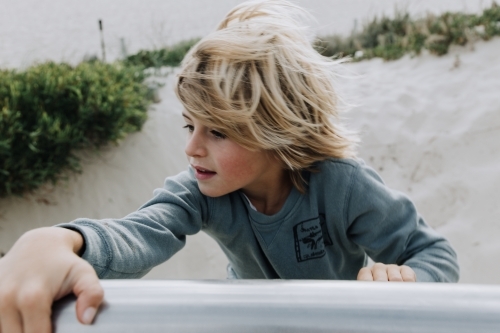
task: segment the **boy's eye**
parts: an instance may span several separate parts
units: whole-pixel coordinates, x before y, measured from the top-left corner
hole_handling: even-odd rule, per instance
[[[211,130],[211,132],[216,138],[221,139],[225,139],[226,137],[226,135],[220,132],[215,130]]]
[[[188,125],[186,125],[182,127],[188,129],[188,130],[191,134],[194,130],[194,126],[192,125],[186,124]]]

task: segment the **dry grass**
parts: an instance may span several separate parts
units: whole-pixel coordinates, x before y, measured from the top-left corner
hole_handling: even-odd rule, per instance
[[[494,2],[491,7],[484,10],[481,15],[446,12],[438,17],[429,13],[426,17],[419,19],[413,19],[407,12],[397,12],[394,18],[384,17],[373,19],[366,24],[361,31],[352,33],[349,37],[343,37],[336,35],[318,38],[315,47],[322,55],[329,56],[351,57],[356,61],[378,57],[388,60],[398,59],[406,54],[418,55],[424,48],[436,55],[442,55],[447,53],[451,45],[463,45],[480,39],[487,40],[500,35],[500,7]]]

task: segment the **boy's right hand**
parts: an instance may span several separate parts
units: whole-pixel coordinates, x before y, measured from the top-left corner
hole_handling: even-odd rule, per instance
[[[23,235],[0,261],[0,333],[52,333],[51,322],[51,308],[53,302],[72,292],[77,296],[76,309],[78,320],[84,324],[90,324],[103,299],[104,293],[97,276],[91,265],[77,255],[83,244],[82,236],[78,233],[68,229],[51,227],[32,230]]]

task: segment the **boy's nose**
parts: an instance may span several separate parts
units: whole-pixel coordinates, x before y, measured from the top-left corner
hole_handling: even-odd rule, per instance
[[[201,157],[206,156],[206,149],[204,145],[204,141],[200,134],[195,131],[194,132],[190,134],[187,140],[185,148],[185,154],[190,157]]]

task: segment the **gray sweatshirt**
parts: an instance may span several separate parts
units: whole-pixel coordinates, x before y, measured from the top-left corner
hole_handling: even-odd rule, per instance
[[[215,198],[205,196],[200,192],[192,170],[188,170],[166,180],[163,188],[154,191],[154,197],[136,211],[121,219],[90,220],[80,219],[59,226],[79,231],[85,239],[85,249],[82,257],[92,265],[100,278],[135,278],[143,276],[153,267],[167,260],[184,246],[187,235],[192,235],[202,230],[215,239],[229,259],[229,276],[243,279],[331,279],[354,280],[361,268],[367,264],[367,255],[377,262],[410,266],[416,273],[418,282],[456,282],[460,274],[455,253],[448,241],[428,226],[418,214],[412,202],[404,194],[387,188],[374,170],[357,160],[330,159],[317,164],[317,172],[304,173],[308,184],[307,193],[302,194],[293,188],[280,212],[270,216],[254,211],[244,195],[239,191]]]

